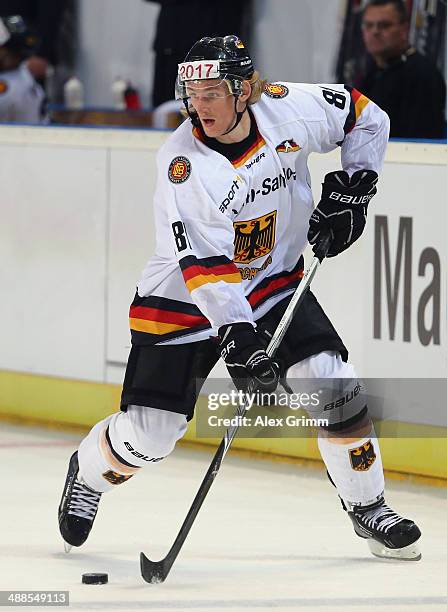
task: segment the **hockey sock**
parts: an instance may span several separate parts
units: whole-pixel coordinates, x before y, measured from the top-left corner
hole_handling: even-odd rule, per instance
[[[126,412],[119,412],[110,416],[98,423],[81,443],[78,454],[79,466],[79,478],[83,480],[87,486],[98,492],[105,492],[127,480],[142,467],[156,463],[171,453],[177,440],[182,437],[188,427],[185,415],[147,407],[130,405]]]
[[[379,444],[372,425],[369,435],[353,442],[341,443],[343,438],[338,438],[337,442],[332,442],[327,431],[319,431],[318,444],[320,452],[330,476],[337,489],[339,495],[345,503],[355,505],[368,505],[376,501],[383,495],[384,487],[384,476]]]
[[[94,426],[87,436],[81,443],[78,451],[79,471],[78,478],[93,490],[103,493],[112,489],[115,485],[120,484],[129,478],[139,470],[137,466],[130,467],[125,465],[114,457],[108,433],[109,425],[118,415],[111,415]]]

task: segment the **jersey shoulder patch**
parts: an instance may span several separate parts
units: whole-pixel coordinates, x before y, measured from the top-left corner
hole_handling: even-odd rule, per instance
[[[169,166],[168,173],[168,177],[171,182],[175,184],[183,183],[190,177],[191,173],[191,163],[187,157],[183,156],[175,156],[172,160]]]
[[[9,87],[7,81],[3,80],[0,79],[0,95],[1,95],[7,92]]]
[[[266,83],[264,89],[264,93],[271,98],[276,99],[280,99],[286,97],[289,93],[289,88],[281,83]]]

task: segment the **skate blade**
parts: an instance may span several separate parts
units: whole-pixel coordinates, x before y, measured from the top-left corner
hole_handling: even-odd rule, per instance
[[[375,557],[408,561],[419,561],[422,555],[416,542],[400,549],[391,549],[373,539],[368,539],[368,544],[371,552]]]
[[[67,555],[70,551],[71,551],[72,547],[71,545],[64,541],[64,550]]]

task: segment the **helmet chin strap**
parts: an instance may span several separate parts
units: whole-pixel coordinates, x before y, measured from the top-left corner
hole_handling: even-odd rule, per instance
[[[193,126],[197,128],[201,126],[197,113],[192,113],[190,110],[188,102],[186,99],[183,99],[183,102],[186,109],[186,111],[193,125]]]
[[[226,135],[233,131],[239,124],[242,119],[244,113],[245,113],[247,109],[247,105],[246,103],[245,108],[241,112],[237,111],[237,106],[238,96],[234,95],[235,101],[234,108],[236,116],[236,120],[233,126],[228,130],[221,135]]]

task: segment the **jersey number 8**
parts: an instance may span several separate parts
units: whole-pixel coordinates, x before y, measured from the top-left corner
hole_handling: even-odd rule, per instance
[[[189,247],[191,248],[184,223],[180,221],[175,221],[177,222],[172,223],[172,228],[178,252],[182,251]]]
[[[324,99],[331,105],[334,105],[341,110],[344,110],[346,103],[346,96],[339,92],[333,90],[323,89],[323,95]]]

